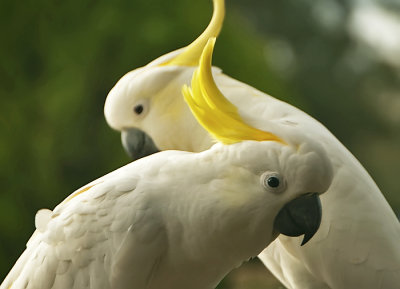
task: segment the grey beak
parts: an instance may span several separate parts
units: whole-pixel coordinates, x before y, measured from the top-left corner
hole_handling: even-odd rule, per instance
[[[122,144],[125,150],[130,157],[134,160],[141,158],[159,151],[153,141],[146,133],[139,129],[135,128],[128,128],[130,129],[123,130],[121,134],[121,138]]]
[[[276,217],[274,223],[274,228],[282,234],[293,237],[305,234],[301,245],[302,246],[307,243],[317,231],[321,223],[322,211],[320,199],[318,193],[310,193],[297,198],[286,204],[280,211]]]

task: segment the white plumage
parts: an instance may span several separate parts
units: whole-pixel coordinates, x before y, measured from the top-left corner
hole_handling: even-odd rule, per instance
[[[324,192],[330,184],[331,168],[324,151],[317,146],[298,144],[299,148],[270,141],[263,142],[246,141],[231,145],[217,144],[207,151],[200,153],[191,153],[175,151],[162,152],[129,164],[91,183],[69,196],[53,210],[40,210],[35,218],[37,229],[27,244],[27,248],[0,287],[2,289],[63,289],[110,288],[161,289],[214,288],[223,277],[231,270],[258,253],[277,236],[273,228],[274,219],[278,212],[286,203],[308,192]],[[264,176],[267,171],[277,172],[287,184],[279,193],[262,185]],[[319,171],[319,175],[310,179],[310,172]]]
[[[219,68],[213,68],[213,76],[220,90],[238,109],[244,121],[257,128],[269,131],[284,138],[290,138],[297,134],[301,134],[320,143],[327,152],[333,164],[334,176],[332,185],[326,194],[321,197],[324,211],[321,228],[314,238],[306,246],[298,247],[299,239],[281,236],[258,256],[279,280],[288,288],[329,288],[333,289],[354,288],[375,289],[379,288],[390,289],[400,288],[400,224],[393,211],[371,177],[353,155],[321,123],[295,107],[274,98],[248,85],[223,74]],[[105,103],[105,118],[112,128],[125,132],[128,138],[128,130],[133,133],[135,129],[140,129],[149,135],[160,150],[175,149],[194,151],[201,151],[210,147],[213,141],[209,134],[195,120],[185,105],[181,91],[181,86],[190,83],[192,73],[196,67],[191,65],[174,65],[173,61],[186,49],[182,49],[163,56],[148,65],[130,72],[123,77],[110,92]],[[140,115],[134,114],[133,109],[139,102],[145,104],[145,112]],[[155,84],[154,90],[143,90],[151,83]],[[134,151],[136,147],[127,146],[128,150]]]
[[[291,236],[305,235],[305,242],[314,235],[320,224],[321,210],[318,194],[325,192],[332,182],[332,166],[323,148],[307,135],[295,134],[288,138],[257,130],[242,121],[239,115],[228,109],[229,105],[213,83],[206,83],[203,78],[193,77],[193,91],[188,89],[186,97],[189,105],[202,125],[222,141],[206,151],[199,153],[172,151],[161,152],[134,162],[92,182],[69,196],[53,210],[40,210],[35,217],[36,230],[27,244],[27,248],[1,285],[0,289],[174,289],[213,289],[228,272],[250,258],[257,255],[281,232]],[[240,135],[234,130],[229,129],[229,123],[233,120],[242,127]],[[213,100],[227,103],[226,107],[209,109]],[[216,127],[206,125],[207,118],[221,120]],[[206,115],[196,115],[196,109],[209,110]],[[204,54],[209,57],[212,52],[210,44]]]

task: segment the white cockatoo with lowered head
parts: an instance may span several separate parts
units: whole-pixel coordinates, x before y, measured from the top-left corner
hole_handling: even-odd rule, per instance
[[[219,68],[213,67],[213,76],[218,87],[227,98],[237,107],[240,115],[248,123],[256,127],[263,127],[266,122],[276,124],[271,133],[289,135],[295,131],[312,136],[324,147],[333,163],[334,169],[333,184],[321,198],[324,211],[320,230],[306,246],[298,246],[300,240],[281,235],[258,256],[274,275],[288,288],[328,288],[335,289],[352,288],[375,289],[379,288],[390,289],[400,288],[400,224],[393,211],[371,177],[357,160],[332,133],[319,122],[302,111],[286,103],[276,99],[248,85],[223,74]],[[105,105],[105,117],[111,127],[122,132],[123,145],[131,156],[136,157],[151,151],[173,149],[200,151],[207,149],[213,144],[213,140],[206,130],[197,123],[184,103],[181,86],[189,83],[193,72],[198,65],[199,53],[209,37],[217,36],[221,28],[224,15],[224,0],[214,0],[214,13],[210,24],[200,37],[187,47],[165,55],[145,66],[134,70],[122,77],[108,95]]]
[[[244,122],[234,106],[224,98],[213,81],[211,73],[211,57],[215,38],[205,48],[201,66],[193,77],[192,88],[184,87],[185,97],[195,116],[204,128],[214,136],[218,143],[208,150],[198,153],[178,151],[164,151],[134,162],[90,183],[69,196],[53,210],[40,210],[35,217],[36,229],[25,250],[0,287],[4,289],[213,289],[228,272],[259,253],[281,233],[291,236],[304,235],[303,244],[307,243],[317,230],[321,220],[321,211],[319,195],[327,190],[332,181],[332,166],[327,154],[318,141],[300,133],[276,135],[265,129],[275,130],[275,122],[266,123],[262,129],[254,127]]]

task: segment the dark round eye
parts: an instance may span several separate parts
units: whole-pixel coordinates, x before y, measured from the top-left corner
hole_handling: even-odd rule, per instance
[[[261,175],[261,180],[260,178],[261,183],[265,189],[269,191],[274,193],[278,193],[283,192],[286,188],[286,184],[284,180],[280,174],[276,172],[267,171]]]
[[[139,115],[144,111],[144,108],[142,104],[138,104],[140,105],[136,105],[133,110],[134,110],[135,113]]]
[[[274,176],[270,176],[267,180],[267,182],[266,180],[268,186],[272,188],[276,188],[280,185],[280,181],[278,177]]]

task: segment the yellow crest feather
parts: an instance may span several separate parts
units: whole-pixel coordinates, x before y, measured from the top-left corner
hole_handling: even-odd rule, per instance
[[[182,90],[185,100],[188,104],[192,112],[200,124],[217,140],[225,144],[233,144],[244,140],[267,141],[276,141],[286,143],[273,134],[250,126],[244,122],[238,112],[238,110],[232,103],[227,100],[217,87],[212,75],[211,65],[212,61],[212,55],[216,39],[214,37],[209,39],[202,53],[200,60],[199,68],[194,72],[190,88],[184,84]]]
[[[225,4],[224,0],[213,0],[214,10],[212,18],[209,24],[202,34],[194,41],[183,50],[183,52],[171,60],[167,62],[162,64],[163,65],[191,66],[197,66],[203,49],[207,42],[209,38],[218,36],[222,26],[225,14]]]

